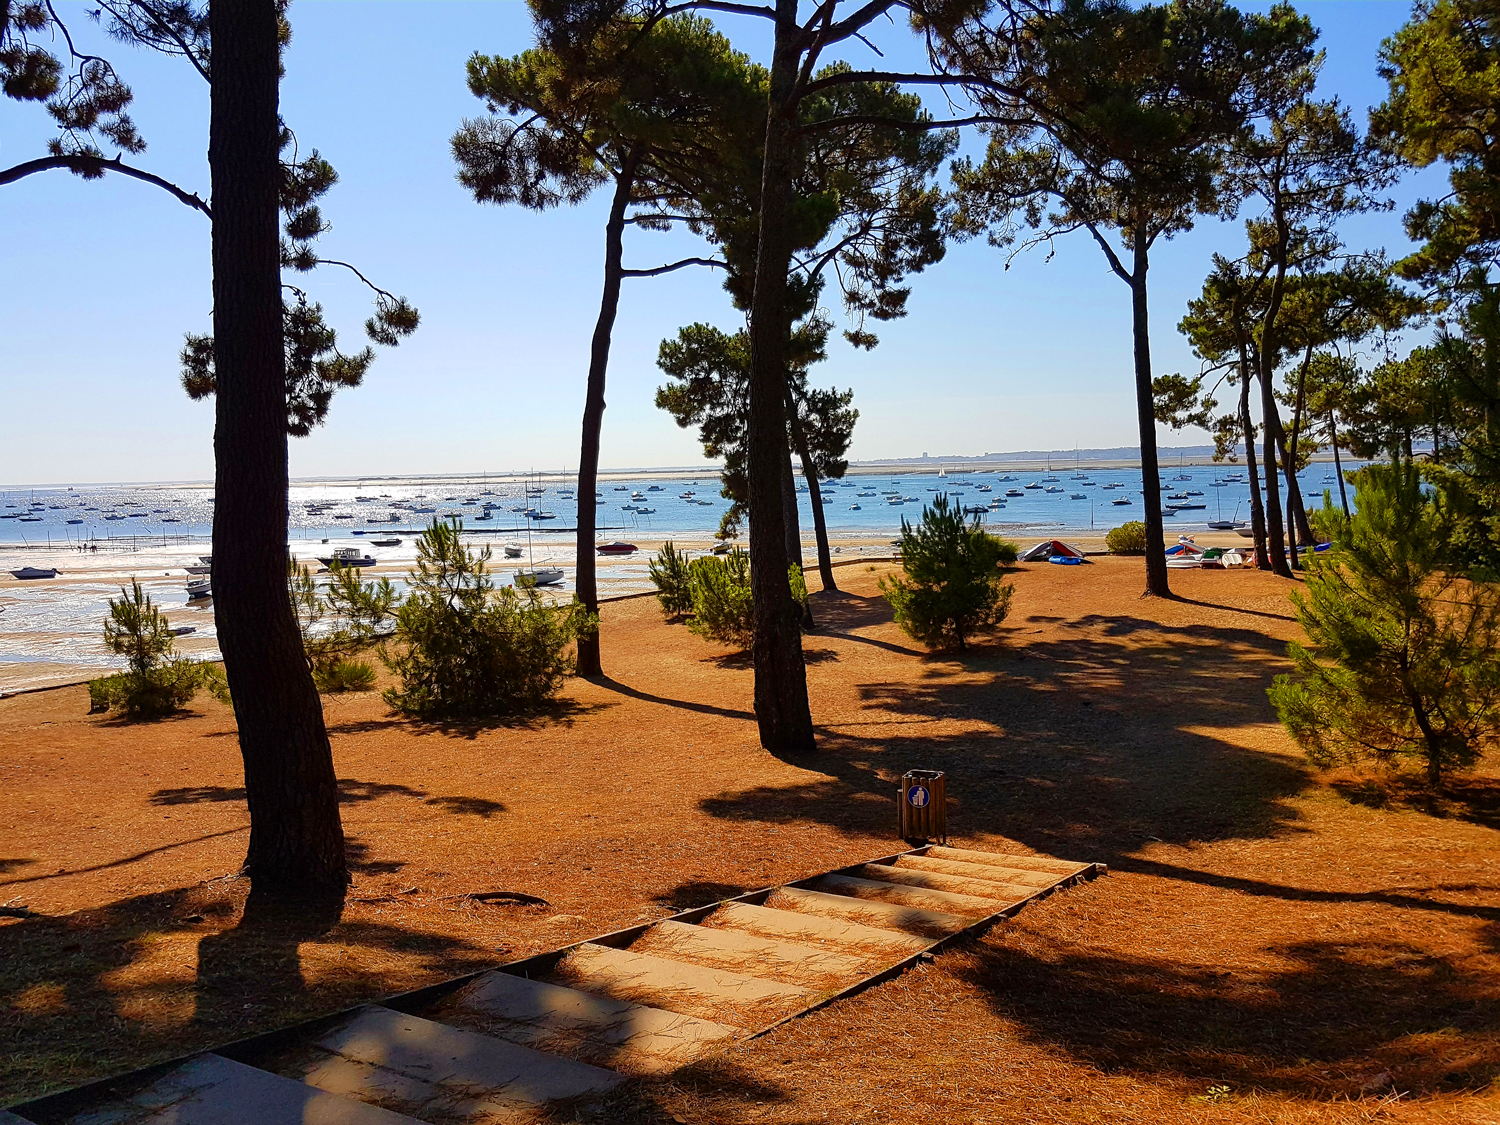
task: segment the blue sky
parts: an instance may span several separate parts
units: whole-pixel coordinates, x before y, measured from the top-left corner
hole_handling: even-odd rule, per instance
[[[464,62],[472,52],[515,54],[530,45],[530,21],[520,0],[409,3],[380,0],[298,0],[282,110],[305,147],[318,147],[342,176],[326,201],[324,255],[353,261],[381,285],[409,296],[424,315],[418,334],[378,359],[363,387],[337,396],[328,425],[292,443],[293,475],[475,472],[576,466],[584,379],[600,284],[605,199],[543,214],[476,204],[455,181],[447,141],[462,119],[482,111],[464,84]],[[202,479],[212,476],[212,405],[187,401],[177,381],[182,333],[209,330],[209,234],[206,220],[153,187],[113,176],[91,183],[55,171],[0,188],[0,484]],[[1135,444],[1128,292],[1084,234],[1005,266],[1002,255],[979,241],[951,247],[945,260],[915,280],[907,319],[879,328],[882,344],[870,354],[836,343],[817,381],[854,389],[861,414],[852,455],[857,458]],[[606,468],[699,463],[698,443],[652,405],[658,341],[696,319],[733,327],[737,317],[708,271],[686,270],[664,278],[627,281],[614,340],[601,462]],[[150,148],[137,162],[206,197],[207,87],[185,64],[106,43],[76,2],[57,6],[88,45],[105,49],[137,93],[133,115]],[[1378,44],[1409,16],[1408,3],[1351,0],[1305,4],[1328,54],[1319,93],[1337,94],[1361,114],[1385,94],[1374,68]],[[1240,225],[1209,223],[1155,250],[1152,269],[1152,347],[1157,373],[1197,368],[1175,327],[1216,250],[1239,253]],[[1396,212],[1359,217],[1345,227],[1350,246],[1404,250],[1399,211],[1420,194],[1440,189],[1441,173],[1431,169],[1398,185]],[[41,110],[0,99],[0,166],[39,156],[50,132]],[[359,285],[332,269],[316,274],[309,288],[355,347],[369,306]],[[627,265],[653,265],[678,256],[688,237],[635,232],[627,241]],[[762,22],[723,16],[719,24],[743,50],[765,57]],[[896,66],[913,49],[893,27],[880,40]],[[1205,440],[1191,431],[1161,436],[1170,445]]]

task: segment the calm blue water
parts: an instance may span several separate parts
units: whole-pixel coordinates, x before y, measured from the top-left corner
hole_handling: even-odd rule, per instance
[[[941,491],[965,507],[984,508],[987,523],[1015,529],[1104,530],[1143,516],[1139,469],[1062,470],[1022,472],[987,469],[968,473],[861,474],[824,484],[826,520],[835,535],[896,534],[903,516],[915,522],[924,504]],[[554,479],[532,486],[540,491],[525,494],[522,482],[413,483],[293,484],[289,506],[290,540],[345,540],[411,533],[434,518],[460,518],[467,529],[511,539],[531,528],[534,536],[561,533],[576,523],[575,490]],[[210,536],[213,506],[210,488],[148,484],[144,486],[29,490],[0,493],[0,544],[67,546],[112,540],[115,546],[165,544],[183,538]],[[645,477],[607,481],[599,487],[599,522],[602,537],[634,534],[647,538],[709,536],[729,504],[718,495],[717,477],[709,473],[696,477]],[[1248,487],[1238,466],[1203,465],[1168,468],[1161,476],[1166,492],[1193,494],[1178,502],[1205,504],[1168,517],[1167,524],[1185,531],[1203,530],[1208,520],[1248,518]],[[1316,504],[1325,488],[1337,489],[1331,466],[1318,463],[1299,475],[1310,506]],[[800,519],[808,536],[812,526],[809,492],[799,485]],[[553,519],[527,521],[527,506],[552,513]]]

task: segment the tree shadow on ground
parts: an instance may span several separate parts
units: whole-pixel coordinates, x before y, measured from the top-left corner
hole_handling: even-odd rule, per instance
[[[660,704],[707,715],[714,715],[727,718],[753,720],[754,716],[752,712],[722,707],[714,705],[656,695],[630,686],[605,675],[591,681],[599,686],[622,695],[644,702]]]
[[[247,881],[236,878],[123,899],[96,909],[0,923],[0,993],[8,1001],[0,1020],[0,1105],[264,1031],[391,993],[391,961],[401,959],[406,980],[448,978],[496,962],[494,949],[364,916],[344,919],[341,902],[312,909],[300,903],[291,911],[247,909]],[[315,975],[308,976],[307,961],[321,945],[356,950],[355,955],[320,958]]]
[[[1500,829],[1500,778],[1463,775],[1446,777],[1440,791],[1432,792],[1423,777],[1394,772],[1378,778],[1336,778],[1330,786],[1350,803],[1371,808],[1399,808],[1441,818],[1453,818],[1489,828]]]
[[[1275,722],[1264,689],[1285,664],[1281,643],[1255,630],[1162,625],[1131,616],[1089,616],[1043,641],[924,658],[911,678],[858,684],[859,712],[827,723],[820,732],[819,751],[794,763],[825,776],[799,785],[757,787],[703,801],[706,812],[731,819],[822,822],[851,833],[885,832],[890,825],[896,780],[909,768],[939,769],[948,773],[949,829],[964,834],[994,834],[1016,839],[1041,852],[1112,863],[1150,840],[1185,843],[1232,838],[1265,838],[1296,830],[1297,813],[1287,801],[1309,783],[1310,771],[1294,758],[1246,748],[1231,740],[1232,731]],[[1164,736],[1163,714],[1172,720]]]
[[[408,797],[456,815],[472,815],[487,819],[506,810],[504,803],[486,798],[461,795],[431,795],[425,790],[399,783],[376,782],[345,778],[338,781],[340,805],[362,803],[386,797]],[[157,790],[148,799],[151,805],[172,806],[208,803],[243,802],[247,799],[245,788],[236,786],[197,786]]]
[[[1216,965],[1187,965],[1165,951],[1159,960],[1113,955],[1053,941],[1026,947],[998,932],[973,949],[942,960],[945,971],[982,990],[994,1012],[1022,1027],[1022,1034],[1111,1074],[1129,1074],[1155,1083],[1168,1078],[1186,1091],[1227,1084],[1233,1092],[1271,1091],[1302,1098],[1331,1099],[1398,1090],[1431,1093],[1481,1089],[1500,1076],[1500,1002],[1485,974],[1403,941],[1307,941],[1268,947],[1273,968],[1229,970]]]

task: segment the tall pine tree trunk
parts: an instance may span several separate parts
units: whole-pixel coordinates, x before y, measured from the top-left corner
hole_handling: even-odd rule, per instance
[[[796,565],[800,568],[803,562],[800,526],[794,470],[789,448],[782,457],[780,483],[784,517],[783,529],[785,566]]]
[[[1245,447],[1250,493],[1250,517],[1256,565],[1258,569],[1267,569],[1269,565],[1266,527],[1255,448],[1253,423],[1250,415],[1249,395],[1252,378],[1242,347],[1240,362],[1240,398],[1239,409]]]
[[[1265,464],[1266,512],[1268,523],[1268,554],[1272,572],[1285,577],[1292,577],[1285,553],[1286,545],[1282,521],[1277,454],[1279,431],[1279,418],[1276,408],[1270,373],[1265,370],[1266,362],[1262,351],[1260,379],[1263,419],[1263,448]]]
[[[1350,511],[1345,480],[1342,472],[1340,456],[1339,439],[1336,424],[1336,415],[1335,411],[1330,411],[1328,421],[1330,440],[1333,450],[1336,474],[1338,482],[1342,509],[1346,519],[1350,518]]]
[[[1149,337],[1147,292],[1148,248],[1141,232],[1137,231],[1134,240],[1134,260],[1131,280],[1135,374],[1146,536],[1146,595],[1170,597],[1166,562],[1156,432]]]
[[[787,413],[794,446],[802,466],[804,478],[808,485],[814,526],[818,566],[824,592],[838,592],[833,573],[825,514],[821,493],[821,483],[814,460],[809,449],[795,399],[789,387],[787,397]]]
[[[747,454],[750,557],[754,620],[754,705],[762,746],[775,753],[809,752],[815,749],[798,615],[788,582],[781,476],[788,459],[784,405],[787,338],[790,323],[785,300],[793,240],[788,223],[792,192],[791,133],[795,123],[795,91],[801,34],[797,19],[797,0],[776,0],[774,53],[770,76],[755,281],[751,312],[751,360]]]
[[[278,224],[279,157],[277,8],[274,0],[216,0],[209,11],[214,46],[209,155],[213,196],[212,247],[216,397],[213,581],[217,630],[234,705],[251,825],[245,868],[255,894],[286,896],[342,891],[348,880],[331,748],[287,589],[288,442]]]
[[[592,342],[584,412],[577,489],[576,567],[575,588],[580,602],[592,615],[598,612],[597,572],[595,542],[597,523],[596,491],[601,429],[605,407],[606,379],[613,327],[616,318],[623,275],[623,231],[639,154],[633,151],[622,162],[606,226],[606,246],[603,293]],[[586,677],[602,675],[599,632],[597,628],[578,638],[577,647],[578,674]]]

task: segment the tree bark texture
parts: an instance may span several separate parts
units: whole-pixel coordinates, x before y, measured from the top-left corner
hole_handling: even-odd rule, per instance
[[[1142,233],[1137,231],[1134,240],[1134,259],[1131,280],[1135,378],[1136,384],[1146,539],[1146,594],[1171,597],[1166,562],[1152,380],[1152,374],[1148,326],[1147,273],[1149,265],[1148,250]]]
[[[584,411],[577,488],[576,568],[575,585],[577,598],[590,613],[598,614],[596,551],[597,508],[596,495],[602,421],[606,406],[605,389],[613,326],[616,319],[623,276],[623,234],[638,156],[634,151],[625,158],[617,181],[606,226],[606,245],[603,292],[592,341]],[[602,676],[600,639],[597,628],[577,639],[577,664],[579,676]]]
[[[1292,577],[1285,551],[1286,546],[1281,509],[1277,450],[1280,426],[1270,375],[1265,369],[1264,357],[1261,364],[1260,382],[1263,418],[1263,445],[1265,468],[1266,506],[1269,562],[1273,572],[1284,577]]]
[[[1260,569],[1269,569],[1269,558],[1267,550],[1267,534],[1255,446],[1254,433],[1249,404],[1252,377],[1242,347],[1240,365],[1240,397],[1239,408],[1245,448],[1250,494],[1250,516],[1256,567]]]
[[[787,276],[792,252],[788,215],[793,189],[791,171],[791,131],[795,121],[795,88],[801,31],[797,22],[797,0],[775,0],[775,43],[770,77],[757,260],[751,312],[751,360],[747,454],[750,557],[754,620],[754,706],[762,745],[774,753],[797,753],[815,750],[797,608],[792,598],[787,574],[781,478],[788,454],[784,406],[787,337],[789,321],[786,305]]]
[[[1350,511],[1345,481],[1342,471],[1341,465],[1338,433],[1335,413],[1330,411],[1328,424],[1329,428],[1330,441],[1333,450],[1336,476],[1338,481],[1340,497],[1343,513],[1346,519],[1350,518]]]
[[[278,107],[279,59],[275,0],[215,0],[210,15],[214,49],[209,152],[214,214],[212,226],[213,320],[216,374],[215,499],[212,577],[218,635],[233,700],[252,826],[245,866],[255,894],[294,895],[341,891],[348,881],[331,747],[287,590],[288,462],[278,218]]]
[[[838,592],[834,577],[824,508],[821,492],[821,483],[814,460],[810,453],[794,399],[788,394],[787,410],[794,444],[803,468],[804,478],[808,485],[814,526],[818,565],[822,587],[825,592]]]
[[[802,568],[803,560],[795,475],[789,447],[783,456],[780,484],[784,516],[783,529],[786,567],[795,564]]]

